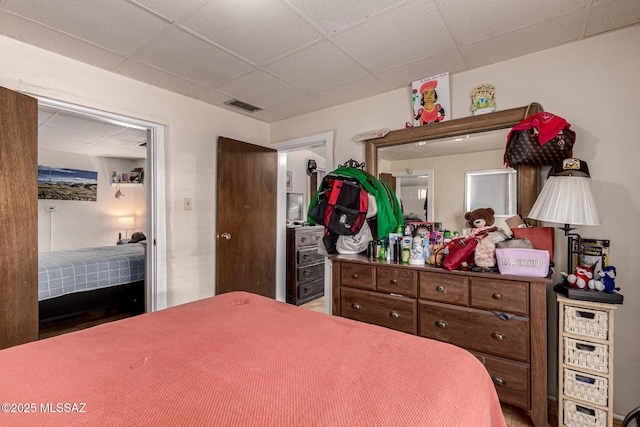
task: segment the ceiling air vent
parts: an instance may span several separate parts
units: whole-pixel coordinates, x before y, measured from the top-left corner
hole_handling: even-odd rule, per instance
[[[262,108],[257,107],[247,103],[241,101],[236,99],[232,99],[223,103],[252,113],[258,111],[262,110]]]

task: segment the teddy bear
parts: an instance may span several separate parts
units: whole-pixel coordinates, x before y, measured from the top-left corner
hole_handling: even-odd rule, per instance
[[[571,274],[561,273],[565,278],[568,283],[570,287],[576,287],[580,289],[584,289],[593,278],[593,274],[592,270],[589,266],[583,265],[578,265],[575,270],[575,272]]]
[[[599,291],[610,292],[618,291],[621,289],[615,287],[616,268],[613,266],[606,266],[598,273],[599,279],[597,280],[590,280],[588,283],[588,287],[591,289],[595,289]]]
[[[477,228],[488,227],[494,225],[495,221],[495,216],[494,218],[495,211],[491,208],[478,208],[465,214],[465,218],[471,228]]]

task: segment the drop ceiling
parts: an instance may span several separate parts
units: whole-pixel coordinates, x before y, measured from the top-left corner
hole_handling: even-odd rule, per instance
[[[190,97],[256,118],[269,123],[409,86],[412,81],[447,71],[453,74],[640,23],[640,0],[485,0],[319,0],[0,0],[0,34]],[[260,111],[249,113],[224,103],[233,99],[259,107]]]

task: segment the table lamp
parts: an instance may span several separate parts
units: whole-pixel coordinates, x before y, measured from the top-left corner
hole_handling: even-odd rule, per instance
[[[129,229],[133,229],[135,226],[135,220],[133,216],[129,216],[125,217],[119,217],[118,219],[119,225],[121,229],[125,229],[125,238],[128,239],[128,231]]]
[[[568,239],[568,275],[574,272],[573,255],[577,255],[579,260],[579,252],[581,244],[581,238],[579,234],[569,232],[575,229],[570,225],[599,225],[600,223],[588,168],[587,163],[575,158],[568,158],[556,164],[550,169],[547,180],[535,203],[527,217],[536,220],[564,224],[563,228],[559,227]]]

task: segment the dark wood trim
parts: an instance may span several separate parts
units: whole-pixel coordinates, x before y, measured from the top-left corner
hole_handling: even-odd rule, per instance
[[[543,111],[541,105],[535,102],[527,106],[476,116],[467,117],[428,125],[396,130],[390,132],[384,137],[365,141],[365,170],[374,176],[378,175],[378,163],[377,148],[387,147],[428,140],[482,132],[512,127],[527,117]],[[529,213],[539,193],[539,168],[531,166],[517,167],[518,181],[518,213],[524,217]]]

